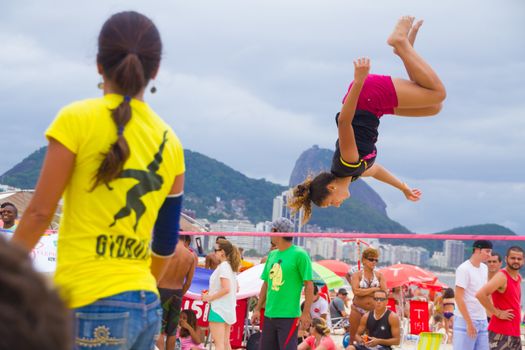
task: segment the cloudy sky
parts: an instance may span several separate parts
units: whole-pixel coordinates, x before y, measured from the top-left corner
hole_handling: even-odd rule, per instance
[[[147,100],[173,127],[186,147],[217,159],[249,176],[286,184],[295,161],[301,152],[315,144],[332,149],[337,133],[332,118],[353,75],[352,60],[359,56],[371,57],[373,73],[406,77],[402,64],[385,42],[398,16],[412,14],[425,20],[415,47],[436,70],[447,87],[448,95],[443,111],[438,117],[417,119],[385,116],[381,124],[378,160],[405,181],[422,189],[424,198],[418,203],[408,203],[398,191],[375,181],[367,181],[386,200],[389,216],[416,232],[432,232],[470,224],[499,223],[525,235],[525,48],[525,3],[521,0],[443,0],[439,1],[407,0],[363,1],[333,0],[312,1],[284,0],[226,0],[126,1],[98,0],[89,2],[16,0],[0,4],[0,98],[3,155],[0,159],[1,174],[46,142],[42,134],[60,107],[74,100],[100,95],[95,62],[97,34],[102,24],[113,12],[130,9],[140,11],[152,18],[160,29],[165,49],[155,95],[147,95]]]

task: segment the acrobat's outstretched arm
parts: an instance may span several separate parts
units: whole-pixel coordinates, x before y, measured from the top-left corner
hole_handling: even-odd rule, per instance
[[[370,68],[370,60],[367,58],[358,58],[354,63],[354,81],[341,110],[338,121],[338,126],[339,146],[342,158],[347,162],[354,163],[359,161],[359,155],[355,139],[352,123],[355,113],[359,96]]]
[[[372,177],[378,180],[388,184],[402,191],[405,196],[408,200],[414,201],[418,201],[421,196],[421,191],[418,189],[413,189],[394,175],[384,167],[378,163],[374,163],[374,165],[365,171],[362,176],[367,176]]]

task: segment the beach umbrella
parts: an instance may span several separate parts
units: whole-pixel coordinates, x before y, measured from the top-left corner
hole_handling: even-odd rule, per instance
[[[244,298],[257,295],[263,283],[263,282],[260,278],[264,269],[264,264],[259,264],[247,270],[242,272],[236,277],[239,285],[239,290],[237,294],[237,298]],[[313,282],[319,285],[327,285],[329,289],[334,289],[343,286],[344,282],[342,279],[333,272],[329,270],[325,267],[315,262],[312,265]]]
[[[412,284],[417,286],[421,288],[436,291],[440,291],[443,289],[449,288],[448,287],[448,285],[438,280],[436,280],[436,281],[432,283],[426,282],[413,282]]]
[[[241,272],[237,276],[237,281],[239,285],[239,290],[237,294],[237,299],[247,298],[253,296],[258,296],[263,283],[263,280],[260,278],[264,268],[264,264],[258,264],[250,268]]]
[[[382,273],[385,278],[387,284],[387,288],[392,288],[419,282],[423,282],[432,284],[436,282],[438,278],[432,273],[417,266],[408,264],[396,264],[377,270]]]
[[[207,290],[209,287],[209,281],[210,277],[213,272],[213,270],[206,269],[201,267],[196,267],[195,271],[190,287],[185,296],[190,299],[199,299],[203,290]]]
[[[344,285],[344,282],[341,277],[338,276],[333,272],[324,266],[316,262],[312,262],[313,282],[319,285],[327,284],[328,289],[335,289],[340,287]]]
[[[348,272],[351,266],[341,261],[335,260],[319,260],[321,261],[317,261],[317,263],[327,268],[333,272],[337,275],[341,277],[344,277]]]

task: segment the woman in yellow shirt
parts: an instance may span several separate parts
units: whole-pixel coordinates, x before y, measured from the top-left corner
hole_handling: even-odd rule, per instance
[[[150,80],[155,78],[159,68],[162,46],[159,32],[150,19],[136,12],[121,12],[110,17],[102,27],[98,40],[97,68],[103,79],[103,97],[77,101],[63,108],[46,132],[49,145],[35,193],[12,240],[29,250],[33,248],[51,221],[59,200],[63,195],[64,203],[59,232],[57,266],[55,281],[64,300],[74,312],[75,324],[75,349],[154,349],[154,337],[159,333],[161,316],[156,284],[172,254],[177,241],[185,170],[182,146],[174,132],[144,101],[144,91]]]

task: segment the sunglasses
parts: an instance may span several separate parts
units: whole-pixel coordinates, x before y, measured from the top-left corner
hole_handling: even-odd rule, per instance
[[[382,302],[387,300],[387,298],[374,298],[374,300],[378,302]]]
[[[218,252],[222,250],[223,249],[214,249],[215,252]]]
[[[372,262],[377,262],[380,260],[376,258],[365,258],[368,260]]]

